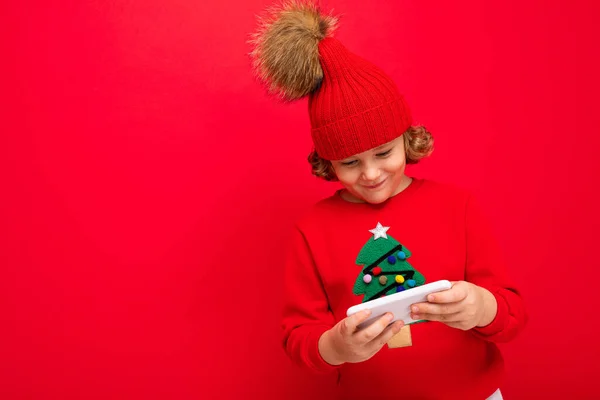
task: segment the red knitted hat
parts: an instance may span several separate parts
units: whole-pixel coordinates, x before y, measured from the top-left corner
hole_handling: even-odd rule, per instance
[[[312,137],[316,152],[323,158],[329,160],[340,160],[368,150],[393,140],[403,134],[412,124],[410,110],[392,79],[378,67],[347,50],[340,41],[330,36],[337,23],[337,18],[322,15],[315,4],[309,1],[289,1],[276,8],[271,9],[269,14],[261,20],[261,28],[253,37],[254,50],[252,54],[258,74],[269,86],[270,91],[287,100],[295,100],[308,95]]]

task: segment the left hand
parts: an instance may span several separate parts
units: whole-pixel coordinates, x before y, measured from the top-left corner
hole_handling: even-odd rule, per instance
[[[497,305],[495,297],[487,290],[474,284],[464,281],[452,282],[452,287],[447,290],[428,295],[428,302],[415,304],[411,306],[411,318],[419,320],[439,321],[451,327],[464,330],[468,330],[477,326],[480,327],[485,326],[492,322],[495,317],[497,310]]]

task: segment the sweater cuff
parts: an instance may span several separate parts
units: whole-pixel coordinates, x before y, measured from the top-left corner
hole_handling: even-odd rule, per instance
[[[497,310],[495,318],[488,325],[481,327],[477,327],[473,328],[474,333],[483,338],[488,338],[503,331],[507,324],[509,311],[508,306],[504,298],[495,291],[490,291],[495,298],[497,303]]]
[[[320,354],[318,346],[319,340],[323,333],[327,331],[331,327],[323,326],[317,326],[307,336],[307,352],[305,362],[314,370],[321,373],[326,373],[335,371],[341,367],[341,365],[331,365],[324,360]]]

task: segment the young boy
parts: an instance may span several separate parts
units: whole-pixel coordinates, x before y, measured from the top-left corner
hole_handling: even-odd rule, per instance
[[[292,360],[317,372],[337,371],[343,399],[499,399],[504,363],[496,343],[512,340],[527,321],[521,296],[512,283],[486,222],[472,196],[451,186],[409,177],[404,172],[407,163],[415,163],[433,152],[433,137],[423,126],[413,126],[408,105],[392,80],[380,68],[350,52],[331,35],[337,23],[334,17],[321,14],[316,6],[309,2],[292,1],[270,11],[253,39],[255,67],[272,92],[289,101],[308,96],[311,133],[315,149],[309,157],[314,176],[339,181],[344,188],[315,205],[296,225],[285,264],[285,303],[283,315],[284,348]],[[352,305],[442,279],[452,280],[452,288],[429,296],[428,302],[412,305],[413,319],[427,321],[406,326],[400,321],[390,324],[392,315],[385,315],[364,330],[356,327],[370,315],[365,311],[346,318],[346,310]]]

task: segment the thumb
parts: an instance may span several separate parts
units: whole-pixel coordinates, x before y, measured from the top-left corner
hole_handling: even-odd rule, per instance
[[[345,334],[350,334],[354,333],[359,325],[368,319],[371,315],[371,310],[367,309],[359,312],[350,316],[343,320],[342,332]]]

